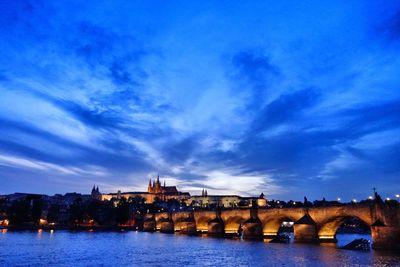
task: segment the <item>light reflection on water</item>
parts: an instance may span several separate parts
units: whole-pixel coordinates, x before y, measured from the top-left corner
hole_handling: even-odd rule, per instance
[[[0,266],[47,266],[51,265],[64,266],[96,266],[100,265],[115,266],[181,266],[185,265],[196,266],[317,266],[400,266],[400,256],[390,252],[381,252],[377,251],[363,252],[340,250],[328,245],[296,244],[272,244],[261,242],[200,237],[190,237],[181,235],[135,232],[82,232],[56,231],[52,232],[43,230],[39,233],[26,231],[18,232],[8,231],[0,233]],[[338,235],[339,245],[345,244],[356,238],[371,236],[355,235]]]

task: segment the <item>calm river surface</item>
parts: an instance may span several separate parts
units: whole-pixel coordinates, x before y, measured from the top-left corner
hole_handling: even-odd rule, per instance
[[[44,231],[4,231],[0,233],[0,266],[400,266],[400,255],[394,253],[373,251],[367,252],[347,251],[328,246],[297,244],[272,244],[261,242],[200,237],[192,237],[174,234],[148,233],[131,231],[125,232],[96,232]],[[351,235],[342,235],[338,238],[343,243],[361,236]]]

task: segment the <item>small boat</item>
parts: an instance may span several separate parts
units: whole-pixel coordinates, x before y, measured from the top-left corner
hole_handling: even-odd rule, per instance
[[[352,250],[365,251],[369,251],[371,247],[370,245],[370,241],[366,239],[362,238],[354,240],[353,241],[344,246],[340,247],[342,249]]]
[[[290,243],[290,236],[286,234],[280,234],[275,237],[275,238],[270,241],[270,243]]]

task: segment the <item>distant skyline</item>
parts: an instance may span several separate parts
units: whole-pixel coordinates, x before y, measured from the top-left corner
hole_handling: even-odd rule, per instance
[[[0,1],[0,193],[27,192],[49,194],[71,192],[88,193],[95,183],[102,192],[145,190],[149,180],[159,173],[161,179],[183,191],[199,195],[204,187],[210,194],[257,195],[264,191],[268,198],[301,199],[306,195],[310,199],[364,199],[371,195],[373,186],[385,197],[394,197],[400,190],[400,1],[88,1]]]

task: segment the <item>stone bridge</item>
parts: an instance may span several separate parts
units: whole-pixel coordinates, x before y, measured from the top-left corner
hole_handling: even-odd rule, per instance
[[[213,236],[220,236],[241,233],[243,238],[252,239],[273,238],[277,235],[282,222],[294,222],[294,237],[296,242],[336,242],[336,231],[347,218],[357,218],[370,226],[374,248],[392,248],[400,249],[400,210],[399,205],[387,205],[379,203],[367,203],[363,204],[353,204],[337,206],[302,208],[278,208],[256,209],[237,209],[214,211],[186,211],[169,213],[165,212],[153,214],[147,214],[143,222],[143,231],[178,232],[189,234],[195,234],[201,232]]]

